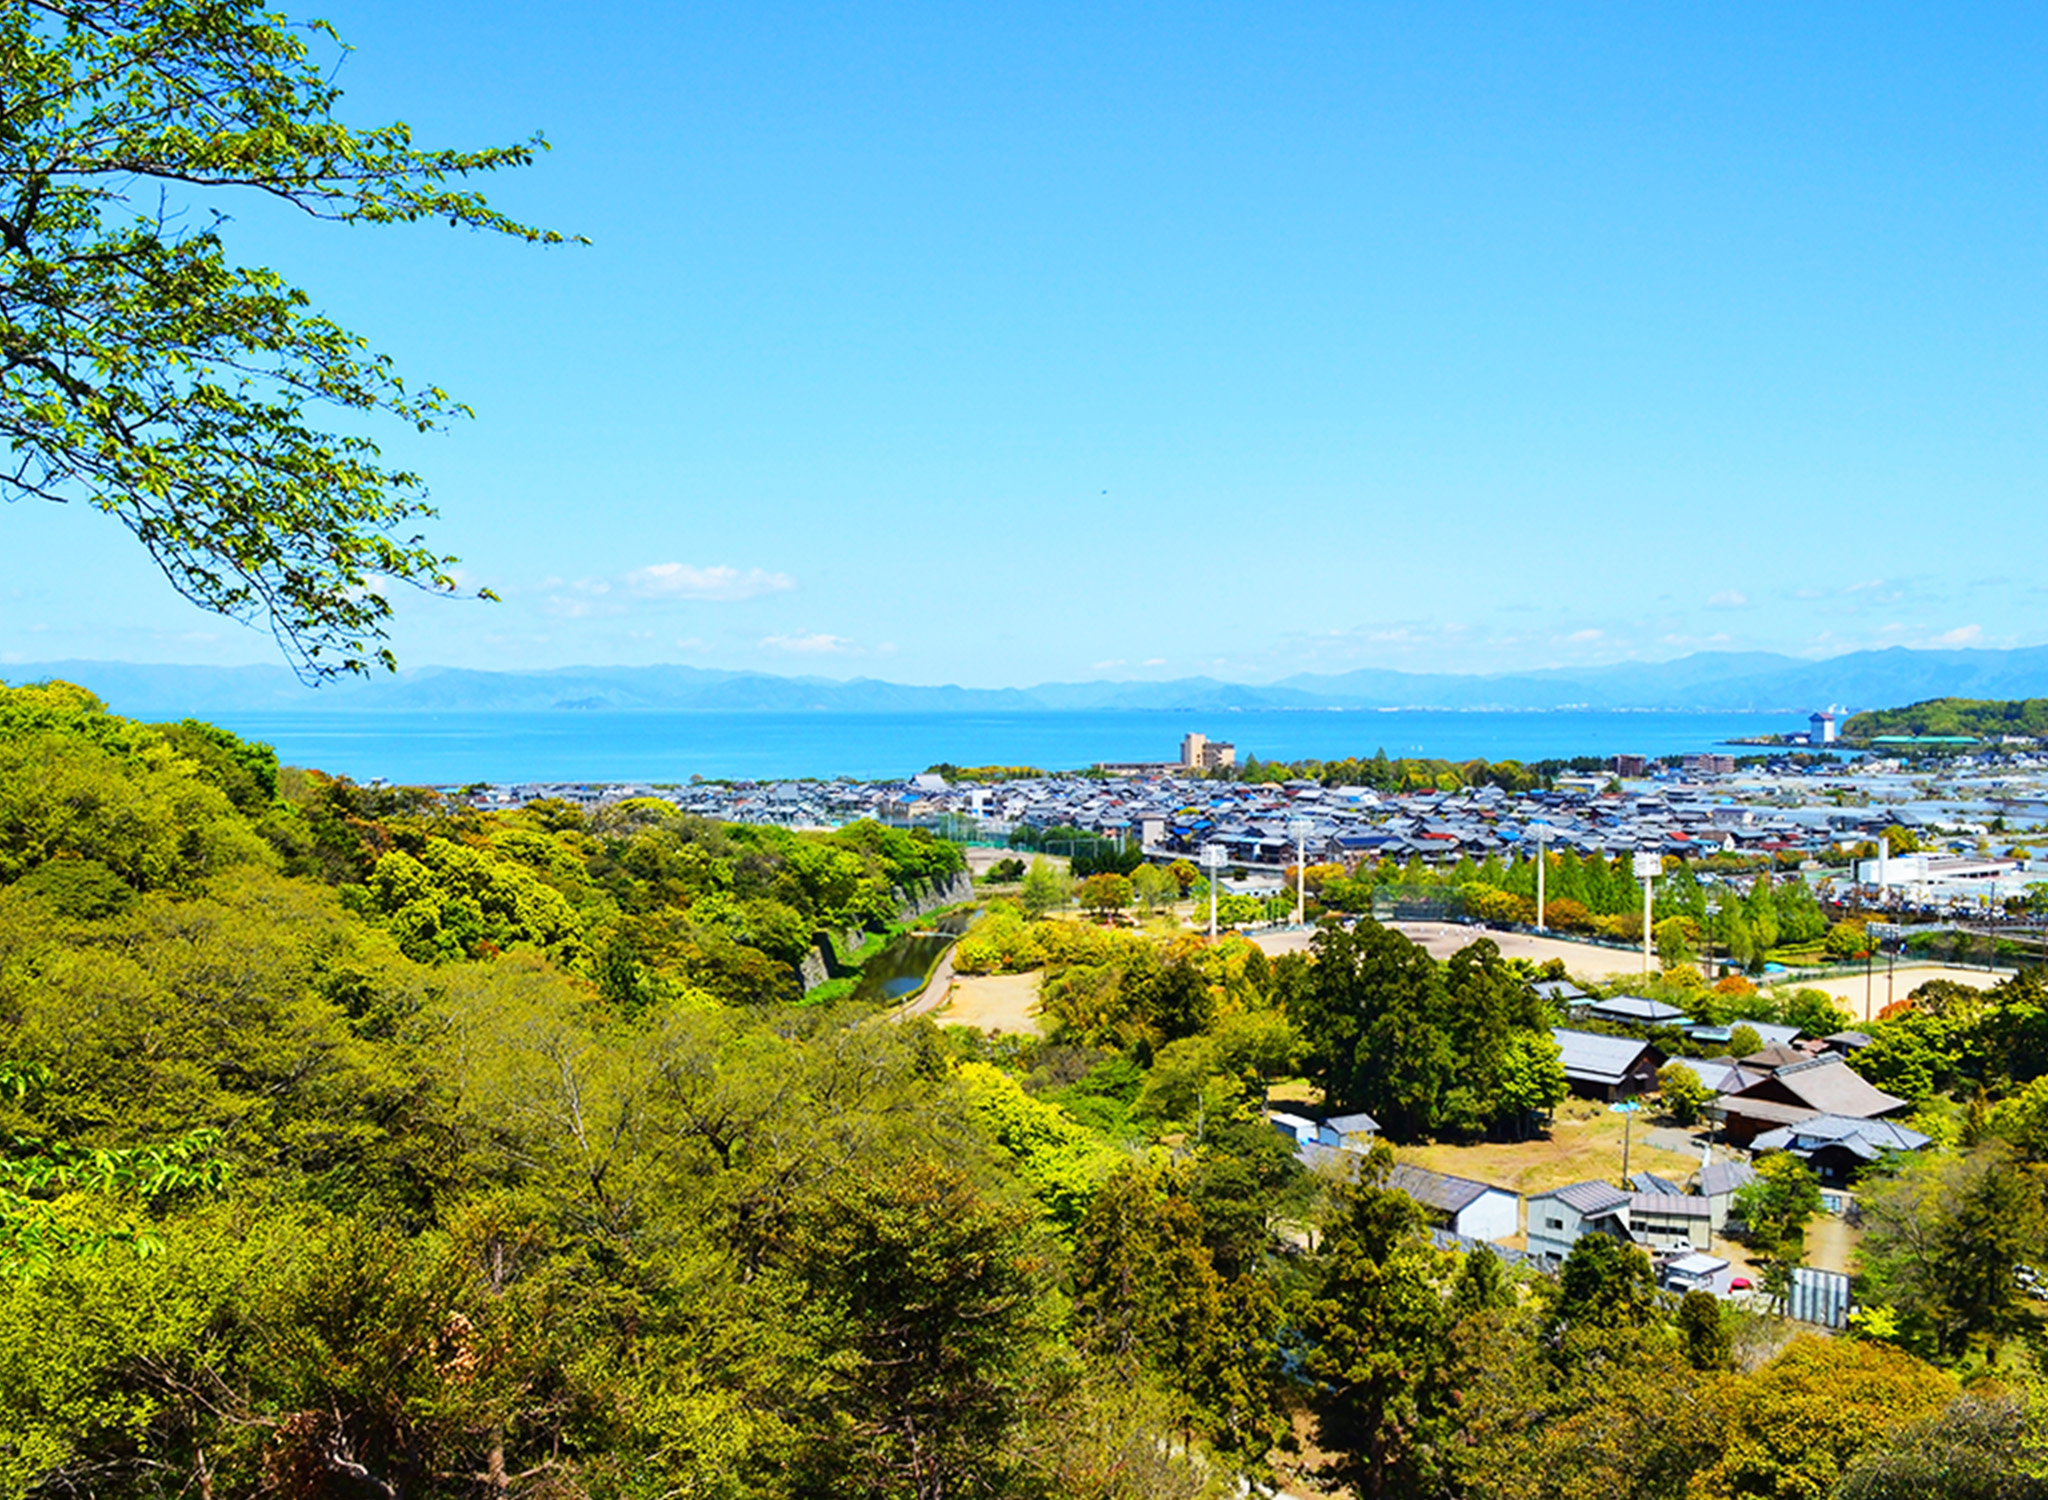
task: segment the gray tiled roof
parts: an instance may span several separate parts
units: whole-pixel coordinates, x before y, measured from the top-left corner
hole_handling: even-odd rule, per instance
[[[1810,1108],[1825,1114],[1870,1118],[1901,1108],[1908,1102],[1877,1089],[1838,1056],[1830,1054],[1808,1061],[1779,1068],[1773,1078]]]
[[[1732,1193],[1754,1180],[1756,1175],[1752,1166],[1746,1162],[1715,1161],[1704,1166],[1698,1175],[1697,1190],[1700,1195],[1710,1198]]]
[[[1620,1083],[1647,1047],[1648,1043],[1632,1038],[1615,1037],[1554,1027],[1551,1033],[1561,1048],[1563,1066],[1568,1077],[1577,1077],[1610,1085]]]
[[[1825,1115],[1759,1135],[1751,1145],[1754,1151],[1787,1150],[1800,1155],[1830,1143],[1842,1146],[1864,1160],[1874,1160],[1886,1150],[1920,1150],[1932,1142],[1929,1136],[1889,1121]]]
[[[1544,1194],[1532,1195],[1532,1202],[1542,1198],[1556,1198],[1584,1216],[1598,1216],[1612,1212],[1628,1204],[1631,1196],[1608,1183],[1596,1180],[1570,1185]]]

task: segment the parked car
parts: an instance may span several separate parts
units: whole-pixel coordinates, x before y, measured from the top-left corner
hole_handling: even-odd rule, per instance
[[[1731,1291],[1747,1291],[1752,1289],[1753,1285],[1752,1280],[1745,1276],[1737,1276],[1730,1279],[1729,1286]]]

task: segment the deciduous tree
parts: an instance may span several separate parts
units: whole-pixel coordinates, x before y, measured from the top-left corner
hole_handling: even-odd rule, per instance
[[[436,220],[544,243],[561,239],[497,213],[460,180],[531,162],[542,140],[474,151],[418,148],[404,124],[353,129],[335,115],[342,94],[312,43],[339,43],[324,24],[294,29],[254,0],[19,0],[0,13],[6,128],[0,135],[0,434],[10,451],[0,479],[6,497],[83,502],[125,524],[180,593],[205,609],[266,624],[301,675],[313,679],[394,662],[381,643],[391,608],[377,579],[454,593],[453,563],[411,530],[431,515],[419,476],[386,466],[356,415],[380,415],[425,432],[466,411],[435,385],[409,385],[359,337],[310,309],[308,295],[271,270],[235,266],[225,246],[227,194],[260,193],[315,220],[364,225]],[[326,431],[312,413],[321,406],[351,413],[341,433]]]

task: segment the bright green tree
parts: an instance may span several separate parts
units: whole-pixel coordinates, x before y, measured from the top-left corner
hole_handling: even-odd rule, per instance
[[[1071,894],[1071,881],[1042,856],[1035,856],[1025,875],[1020,889],[1019,900],[1027,915],[1034,918],[1041,917],[1055,908],[1065,905]]]
[[[1909,1345],[1942,1359],[1961,1355],[1976,1340],[1995,1342],[2016,1331],[2025,1319],[2018,1281],[2020,1270],[2041,1260],[2048,1227],[2039,1180],[1996,1142],[1962,1157],[1925,1156],[1904,1165],[1895,1175],[1868,1183],[1859,1198],[1868,1231],[1862,1246],[1865,1301],[1892,1308]]]
[[[1706,1085],[1696,1070],[1682,1061],[1675,1060],[1665,1064],[1657,1073],[1659,1093],[1665,1108],[1679,1123],[1689,1125],[1696,1122],[1716,1097],[1713,1090]]]
[[[1079,896],[1081,906],[1099,917],[1105,917],[1121,911],[1130,905],[1133,895],[1133,885],[1131,880],[1119,874],[1105,872],[1092,875],[1080,883]]]
[[[873,1497],[967,1495],[1002,1478],[1006,1438],[1022,1415],[1048,1327],[1044,1262],[1033,1250],[1025,1215],[985,1199],[962,1174],[936,1163],[917,1160],[886,1173],[870,1172],[845,1180],[794,1222],[777,1259],[802,1292],[798,1323],[817,1349],[817,1376],[796,1394],[801,1442],[794,1458],[804,1492]]]
[[[540,242],[561,237],[513,222],[454,181],[530,162],[543,141],[471,151],[416,148],[404,124],[359,130],[336,118],[338,41],[325,25],[295,29],[254,0],[24,0],[0,15],[9,111],[0,149],[0,276],[7,357],[0,371],[0,428],[11,454],[2,482],[10,497],[84,502],[125,524],[180,593],[205,609],[267,625],[302,675],[316,678],[393,662],[382,641],[391,606],[373,577],[455,592],[451,563],[410,531],[430,514],[418,476],[386,467],[358,419],[378,414],[425,432],[465,411],[436,386],[409,386],[357,336],[310,309],[310,298],[271,270],[235,266],[224,247],[225,214],[207,208],[234,189],[259,193],[312,219],[366,225],[438,220]],[[309,411],[322,404],[351,412],[344,435],[323,431]]]

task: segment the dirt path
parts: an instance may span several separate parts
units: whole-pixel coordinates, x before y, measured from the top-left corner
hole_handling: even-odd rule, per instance
[[[954,946],[949,946],[936,965],[923,988],[888,1014],[895,1020],[903,1020],[929,1013],[943,1006],[949,997],[956,982],[954,972]]]

